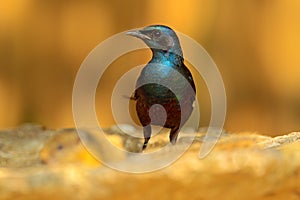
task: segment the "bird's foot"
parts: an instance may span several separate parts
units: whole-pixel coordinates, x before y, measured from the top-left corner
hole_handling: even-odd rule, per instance
[[[146,148],[147,146],[147,143],[144,143],[142,149],[143,152]]]
[[[144,145],[143,143],[142,151],[144,151],[146,149],[148,142],[150,138],[145,138]]]

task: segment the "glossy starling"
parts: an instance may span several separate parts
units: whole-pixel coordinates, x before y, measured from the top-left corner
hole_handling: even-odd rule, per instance
[[[148,64],[143,68],[137,81],[136,88],[131,98],[136,101],[136,109],[138,117],[143,127],[144,140],[143,151],[147,146],[147,144],[151,136],[151,125],[156,125],[171,129],[169,138],[171,143],[175,145],[178,134],[181,128],[189,118],[192,112],[195,99],[196,90],[192,75],[188,69],[184,64],[184,59],[179,40],[175,32],[169,27],[161,25],[152,25],[139,30],[126,32],[129,35],[142,39],[152,51],[152,58]]]

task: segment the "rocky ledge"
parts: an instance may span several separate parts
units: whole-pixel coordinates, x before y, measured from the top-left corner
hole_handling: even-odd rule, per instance
[[[155,172],[136,174],[120,172],[109,168],[97,161],[84,147],[74,129],[49,130],[41,126],[25,125],[18,128],[0,131],[0,199],[127,199],[218,199],[300,199],[300,133],[296,132],[281,136],[271,137],[260,135],[256,133],[223,134],[210,154],[203,159],[199,159],[199,150],[203,142],[203,133],[198,133],[191,147],[173,164]],[[126,150],[135,152],[140,149],[142,141],[128,137],[117,128],[113,127],[106,130],[108,139],[115,145]],[[168,143],[166,133],[152,139],[147,151],[155,150]],[[115,155],[104,150],[104,154],[126,160],[126,155]],[[179,137],[178,145],[187,138],[184,133],[181,139]]]

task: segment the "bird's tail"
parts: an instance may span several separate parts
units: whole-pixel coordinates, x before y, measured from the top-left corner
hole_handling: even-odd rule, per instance
[[[137,100],[137,99],[134,95],[130,96],[126,95],[123,95],[121,96],[127,99],[133,100]]]

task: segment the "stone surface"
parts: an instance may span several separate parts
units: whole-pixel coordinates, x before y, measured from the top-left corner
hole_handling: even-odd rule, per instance
[[[218,199],[300,199],[300,133],[295,132],[287,135],[275,137],[274,138],[253,133],[227,134],[223,135],[211,153],[204,160],[198,157],[204,133],[198,133],[194,142],[181,158],[171,165],[155,172],[140,174],[133,174],[116,171],[101,164],[91,155],[81,143],[75,129],[48,130],[40,126],[26,125],[15,129],[0,131],[0,199],[103,199]],[[108,139],[119,148],[129,148],[133,151],[138,151],[142,141],[125,136],[113,128],[106,131]],[[167,134],[162,134],[150,140],[148,152],[167,144]],[[109,156],[116,157],[121,160],[127,160],[126,155],[117,155],[103,152]],[[187,135],[183,134],[176,145],[180,148],[181,143],[188,139]]]

